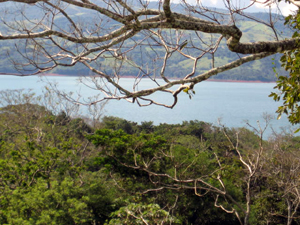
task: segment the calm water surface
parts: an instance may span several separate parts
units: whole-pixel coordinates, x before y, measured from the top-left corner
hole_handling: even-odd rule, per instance
[[[117,116],[128,120],[137,122],[148,121],[153,121],[156,125],[162,123],[168,123],[177,124],[183,121],[196,120],[208,122],[217,125],[220,118],[224,125],[231,127],[240,127],[245,126],[247,121],[255,127],[258,121],[264,126],[263,113],[271,114],[276,119],[275,111],[280,104],[275,102],[268,96],[275,85],[274,83],[240,83],[218,82],[204,82],[196,85],[195,89],[196,95],[190,100],[187,94],[182,93],[175,108],[171,109],[158,106],[140,107],[138,105],[129,103],[125,100],[119,101],[110,101],[105,108],[105,115]],[[26,77],[0,76],[0,89],[14,89],[31,88],[37,93],[41,93],[42,88],[47,84],[38,77]],[[90,89],[83,87],[78,87],[77,77],[46,77],[50,82],[54,81],[58,83],[60,89],[68,91],[80,91],[82,95],[87,97],[96,93]],[[287,127],[290,125],[285,117],[279,120],[273,119],[271,123],[272,128],[279,132],[281,127]],[[158,93],[155,97],[162,99],[168,102],[170,96],[166,99],[165,95]],[[122,82],[125,86],[129,86],[133,80],[129,78]],[[149,87],[150,83],[145,81],[141,86]],[[267,135],[271,134],[271,129],[268,129]]]

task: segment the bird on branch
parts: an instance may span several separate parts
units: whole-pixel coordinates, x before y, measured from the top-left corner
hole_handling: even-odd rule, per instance
[[[188,43],[188,41],[186,40],[180,45],[179,49],[182,50],[185,46],[186,48],[186,46]]]

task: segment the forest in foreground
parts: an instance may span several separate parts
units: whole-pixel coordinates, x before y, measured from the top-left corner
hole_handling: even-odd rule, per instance
[[[42,97],[21,90],[0,92],[1,101],[0,126],[0,171],[0,224],[7,224],[139,224],[278,224],[300,224],[300,214],[300,166],[299,138],[286,133],[275,134],[267,140],[263,139],[264,127],[235,128],[217,127],[201,121],[187,121],[180,124],[162,124],[154,126],[152,122],[143,122],[139,124],[115,117],[100,117],[102,111],[95,110],[92,118],[73,116],[74,106],[64,102],[50,93]]]

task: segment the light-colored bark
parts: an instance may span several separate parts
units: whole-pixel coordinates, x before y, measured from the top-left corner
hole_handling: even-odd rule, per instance
[[[24,45],[16,46],[22,55],[23,61],[15,63],[20,71],[27,75],[29,67],[32,75],[47,72],[59,66],[73,66],[79,63],[84,65],[102,81],[95,86],[103,93],[103,98],[88,104],[94,104],[105,99],[123,99],[143,105],[156,104],[172,108],[176,105],[179,92],[187,88],[192,90],[194,85],[222,72],[238,67],[247,62],[258,60],[276,53],[297,48],[298,39],[294,38],[280,40],[272,20],[268,22],[252,18],[242,11],[254,4],[239,9],[231,3],[226,5],[228,9],[227,13],[212,11],[201,5],[189,5],[183,0],[182,5],[186,11],[179,10],[171,5],[171,0],[164,0],[155,8],[150,8],[147,1],[135,1],[113,0],[97,2],[86,0],[79,1],[71,0],[51,1],[29,0],[0,0],[0,7],[5,6],[7,2],[15,2],[16,6],[20,5],[25,6],[23,21],[9,21],[5,15],[8,11],[3,10],[3,29],[0,34],[0,41],[15,40],[28,40],[26,48],[32,48],[30,53],[22,54],[22,49]],[[274,32],[274,41],[265,41],[257,40],[252,43],[242,43],[243,34],[236,22],[235,15],[243,16],[263,25]],[[183,75],[183,78],[176,80],[169,80],[166,75],[169,59],[178,54],[193,61],[191,73]],[[238,59],[221,66],[216,66],[214,55],[219,47],[222,39],[226,41],[226,45],[229,51],[241,54]],[[126,74],[137,77],[133,84],[133,90],[129,90],[119,84],[121,77],[118,72],[125,66],[138,70],[138,74]],[[146,45],[150,47],[152,53],[158,56],[154,59],[150,57],[141,63],[135,60],[136,56],[131,54]],[[80,10],[94,15],[94,20],[84,24],[77,20],[74,15],[69,15],[69,8]],[[173,97],[173,102],[168,105],[153,100],[150,95],[158,91],[162,91]],[[200,74],[196,73],[202,59],[208,55],[212,55],[211,68]],[[155,87],[145,90],[139,90],[135,88],[143,77],[153,80]],[[109,58],[116,63],[110,65],[114,72],[108,73],[101,65],[101,60]],[[35,7],[39,12],[40,18],[32,18],[32,15],[26,15],[26,7]],[[188,43],[185,48],[181,48],[181,43],[188,37]],[[191,32],[196,32],[197,41],[189,37]],[[212,35],[211,42],[204,40],[207,35]],[[159,55],[157,51],[164,52],[164,59]],[[61,24],[62,17],[67,24]],[[112,92],[107,86],[115,88]],[[163,83],[157,79],[162,77]],[[158,77],[156,71],[161,71]],[[109,22],[113,26],[106,26]],[[199,47],[199,41],[203,44]],[[176,86],[176,90],[170,88]]]

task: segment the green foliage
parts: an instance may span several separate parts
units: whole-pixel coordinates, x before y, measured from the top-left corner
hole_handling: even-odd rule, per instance
[[[299,104],[300,98],[300,87],[299,89],[300,81],[300,53],[298,48],[294,50],[286,51],[280,59],[282,67],[290,74],[287,76],[279,76],[278,78],[277,85],[273,88],[278,90],[280,92],[274,92],[269,95],[276,101],[283,100],[283,104],[279,107],[277,111],[278,115],[278,120],[283,114],[287,114],[289,120],[291,124],[298,124],[300,121],[300,108]],[[299,37],[300,19],[300,13],[294,16],[291,15],[286,18],[285,24],[290,26],[294,30],[293,39]]]
[[[250,224],[286,224],[289,206],[293,213],[292,221],[299,224],[298,193],[300,171],[298,164],[300,159],[299,150],[299,137],[280,136],[268,141],[260,141],[260,137],[246,128],[221,128],[199,121],[186,121],[181,124],[161,124],[155,127],[151,121],[140,124],[113,117],[105,117],[101,125],[102,129],[94,131],[80,118],[73,118],[65,112],[55,114],[44,107],[29,102],[2,107],[0,115],[0,224],[142,224],[146,221],[149,224],[239,224],[235,214],[229,214],[214,205],[222,206],[229,210],[235,209],[243,220],[245,216],[247,190],[250,190]],[[249,176],[249,170],[244,162],[252,165],[258,163],[255,173]]]
[[[131,134],[135,133],[137,130],[137,123],[128,121],[127,120],[116,117],[110,116],[106,116],[102,118],[102,121],[104,128],[115,130],[117,130],[121,129],[126,132],[126,133]]]
[[[95,154],[95,148],[84,138],[85,132],[91,132],[91,128],[87,126],[82,119],[72,119],[63,112],[56,116],[45,108],[36,104],[27,103],[18,105],[9,105],[1,109],[0,120],[0,153],[1,157],[0,164],[0,185],[1,189],[0,200],[1,204],[0,219],[0,224],[103,224],[109,217],[112,212],[118,208],[120,204],[114,199],[119,196],[114,187],[105,174],[100,171],[92,172],[86,172],[88,157]]]
[[[98,165],[105,166],[109,171],[113,170],[117,171],[123,175],[133,174],[136,176],[144,176],[144,173],[134,169],[122,166],[120,163],[121,162],[127,165],[135,165],[132,167],[137,167],[141,165],[148,165],[152,169],[156,171],[163,169],[161,160],[154,163],[150,163],[154,157],[160,157],[159,153],[166,150],[168,147],[166,140],[159,136],[155,136],[152,134],[142,134],[139,136],[134,135],[130,135],[126,133],[122,130],[117,130],[115,131],[107,129],[102,129],[96,131],[94,135],[87,136],[88,140],[98,147],[101,147],[101,154],[96,158]]]
[[[114,208],[113,204],[112,194],[114,190],[105,185],[101,181],[103,178],[94,174],[84,174],[82,180],[65,177],[60,183],[56,180],[51,181],[51,185],[44,179],[38,179],[36,184],[28,188],[18,187],[6,193],[6,195],[1,197],[2,206],[1,217],[2,217],[1,224],[7,223],[8,224],[83,224],[102,223],[107,219]]]
[[[127,187],[132,193],[141,193],[145,190],[150,189],[154,189],[158,186],[169,186],[175,189],[166,190],[156,194],[156,201],[159,205],[163,205],[167,202],[173,201],[176,195],[180,199],[177,203],[174,212],[175,217],[187,224],[209,223],[215,223],[219,219],[212,216],[209,220],[206,217],[209,212],[216,210],[213,205],[215,195],[207,195],[200,206],[198,197],[193,195],[189,190],[194,188],[194,182],[181,184],[177,180],[187,180],[200,177],[206,182],[219,188],[222,188],[214,171],[218,165],[217,161],[212,149],[217,147],[216,143],[210,144],[215,136],[205,132],[220,133],[209,125],[198,121],[185,122],[181,125],[169,125],[176,129],[176,133],[172,135],[172,139],[167,140],[159,136],[151,134],[135,134],[131,135],[121,130],[113,130],[105,129],[97,130],[94,135],[89,135],[88,139],[100,149],[101,153],[95,159],[94,163],[98,164],[98,168],[106,168],[109,173],[113,172],[124,178],[121,182],[123,187]],[[224,165],[222,169],[222,177],[230,195],[234,196],[238,201],[242,201],[243,197],[243,187],[241,179],[245,175],[243,171],[238,172],[242,166],[236,158],[221,158]],[[169,126],[165,124],[154,128],[156,133],[163,133],[166,137],[170,138],[169,133],[165,131]],[[234,221],[231,215],[223,214],[223,220]],[[188,204],[190,209],[197,211],[198,217],[185,208]],[[186,191],[180,192],[177,189],[182,185],[185,187]],[[220,199],[220,204],[227,204],[227,199]],[[152,174],[149,183],[149,172]],[[151,192],[144,197],[153,195]],[[205,191],[199,191],[199,193],[205,194]],[[211,208],[205,209],[208,204]],[[220,210],[217,215],[220,217]]]
[[[168,223],[171,224],[180,224],[178,220],[171,216],[170,213],[160,208],[161,207],[157,204],[153,204],[133,203],[127,202],[127,205],[122,207],[118,210],[111,214],[112,218],[107,225],[128,224],[132,225],[147,224],[152,225]]]

